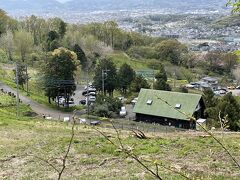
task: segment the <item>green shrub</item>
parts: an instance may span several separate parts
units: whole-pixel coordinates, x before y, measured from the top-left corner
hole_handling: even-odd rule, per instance
[[[2,63],[6,63],[8,60],[7,54],[1,49],[0,50],[0,62]]]
[[[93,107],[93,113],[99,116],[104,117],[116,117],[117,113],[118,115],[120,110],[122,106],[122,105],[121,101],[117,98],[110,97],[101,95],[100,94],[97,98],[95,105]]]

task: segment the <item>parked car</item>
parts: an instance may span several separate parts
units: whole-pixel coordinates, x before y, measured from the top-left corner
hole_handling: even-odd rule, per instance
[[[79,119],[79,123],[82,124],[86,124],[87,123],[86,119],[80,118]]]
[[[70,104],[74,104],[74,99],[72,98],[71,97],[68,103]]]
[[[227,88],[231,90],[234,90],[236,88],[233,86],[228,86]]]
[[[122,108],[121,106],[120,114],[119,112],[120,117],[125,117],[127,115],[127,111],[125,106],[123,106]]]
[[[195,88],[195,86],[191,84],[186,84],[185,87],[188,88]]]
[[[86,105],[86,100],[81,100],[80,99],[79,104]]]
[[[94,96],[89,96],[88,98],[89,102],[95,102],[96,101],[96,97]]]
[[[85,96],[89,93],[94,92],[96,93],[96,89],[94,88],[89,88],[88,90],[84,90],[82,93],[83,96]]]
[[[90,125],[97,126],[95,125],[100,125],[101,123],[101,121],[94,121],[90,122]]]
[[[240,85],[235,88],[239,90],[240,89]]]
[[[85,90],[87,90],[87,88],[91,89],[95,89],[95,88],[92,84],[88,84],[90,85],[84,87]]]
[[[130,102],[134,105],[137,103],[138,99],[139,98],[135,98]]]
[[[55,102],[57,105],[59,100],[59,105],[63,105],[65,102],[65,98],[61,96],[55,98]]]
[[[86,96],[96,96],[96,92],[88,92],[90,93],[83,95]]]
[[[118,98],[123,104],[127,99],[125,97],[118,97]]]

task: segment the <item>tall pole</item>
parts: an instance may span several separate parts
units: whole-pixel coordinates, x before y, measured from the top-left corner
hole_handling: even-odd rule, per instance
[[[107,79],[107,72],[111,70],[105,69],[106,70],[102,70],[102,86],[103,96],[105,93],[105,82],[103,81],[107,80],[105,78],[105,74]]]
[[[105,79],[104,74],[104,70],[102,70],[102,93],[104,96],[104,77]]]
[[[26,68],[26,80],[27,92],[27,96],[29,96],[29,80],[28,73],[28,69],[27,64],[25,68]]]
[[[89,101],[89,68],[87,68],[87,102],[86,100],[87,104],[87,110],[88,120],[89,118],[89,104],[90,106]]]
[[[155,76],[154,66],[153,69],[153,78],[152,89],[154,89]]]
[[[18,102],[16,102],[17,108],[17,113],[16,114],[18,119],[19,117],[19,82],[18,69],[18,65],[16,62],[16,77],[17,91],[16,101]]]

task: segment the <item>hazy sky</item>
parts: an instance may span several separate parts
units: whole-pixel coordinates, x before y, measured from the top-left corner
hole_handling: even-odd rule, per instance
[[[56,0],[60,2],[66,2],[71,0]]]

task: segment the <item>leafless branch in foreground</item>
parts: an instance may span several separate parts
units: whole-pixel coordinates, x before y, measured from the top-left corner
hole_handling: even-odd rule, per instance
[[[76,115],[76,111],[74,111],[74,114],[72,120],[73,120],[72,124],[71,133],[71,137],[69,142],[67,148],[65,155],[64,154],[63,158],[54,158],[56,161],[56,159],[60,159],[62,162],[60,170],[56,165],[55,165],[51,163],[49,159],[47,160],[43,158],[35,156],[36,155],[29,155],[27,156],[32,156],[40,160],[48,165],[57,173],[58,173],[58,178],[56,179],[60,180],[62,177],[64,171],[66,167],[66,164],[68,156],[72,146],[75,134],[75,129],[76,121],[75,117]]]
[[[173,109],[177,111],[185,116],[190,119],[195,121],[204,131],[206,133],[214,139],[224,150],[229,156],[239,169],[240,169],[240,165],[236,159],[230,152],[223,144],[219,139],[214,136],[214,134],[209,131],[203,126],[200,123],[199,124],[194,116],[193,118],[191,114],[190,117],[187,113],[183,112],[178,109],[177,109],[170,104],[168,102],[157,95],[156,95],[159,100],[160,100],[166,104]]]
[[[122,142],[122,138],[121,140],[119,132],[117,129],[112,122],[111,122],[114,129],[117,135],[117,139],[119,144],[117,144],[111,140],[108,136],[96,128],[93,128],[98,132],[108,141],[114,146],[118,149],[120,149],[122,153],[126,154],[127,156],[132,158],[133,159],[139,164],[148,172],[154,177],[157,179],[162,180],[162,177],[160,177],[159,172],[159,167],[161,167],[169,171],[177,174],[187,179],[191,179],[190,178],[186,176],[186,175],[182,173],[172,169],[173,168],[163,166],[162,164],[157,164],[159,163],[154,162],[156,169],[156,171],[154,171],[143,162],[149,162],[151,161],[141,159],[134,153],[132,148],[126,148]]]
[[[73,141],[75,133],[74,129],[75,127],[76,122],[75,118],[75,114],[74,113],[73,119],[73,123],[71,133],[71,139],[70,139],[66,153],[62,160],[62,167],[58,174],[58,180],[60,180],[64,171],[66,167],[66,163],[68,156],[69,153],[72,146]]]

